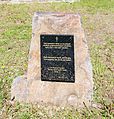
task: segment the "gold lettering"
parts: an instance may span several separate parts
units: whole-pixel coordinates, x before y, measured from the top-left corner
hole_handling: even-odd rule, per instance
[[[49,66],[48,71],[54,71],[56,73],[63,71],[62,72],[64,71],[65,73],[67,70],[63,67],[50,67]]]
[[[44,43],[43,46],[44,47],[47,49],[52,49],[50,48],[59,49],[67,49],[71,47],[71,43]]]
[[[46,61],[71,61],[71,58],[69,57],[49,57],[45,56],[42,58]]]

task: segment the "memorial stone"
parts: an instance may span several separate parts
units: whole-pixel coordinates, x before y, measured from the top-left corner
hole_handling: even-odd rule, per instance
[[[91,105],[93,90],[92,68],[89,55],[87,43],[85,36],[84,31],[82,27],[80,15],[76,14],[54,13],[36,12],[33,17],[32,30],[32,38],[30,48],[27,75],[21,76],[16,78],[13,83],[12,85],[11,94],[11,98],[17,101],[22,102],[30,102],[34,103],[37,102],[40,104],[49,104],[60,106],[66,106],[83,107],[84,105],[85,104],[89,106]]]

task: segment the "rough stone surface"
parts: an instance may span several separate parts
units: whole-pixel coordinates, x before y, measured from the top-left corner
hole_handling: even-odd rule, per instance
[[[16,78],[15,79],[13,82],[11,92],[12,96],[11,94],[11,99],[14,100],[22,101],[26,99],[27,99],[28,93],[28,85],[27,87],[28,83],[27,80],[27,76],[20,76]]]
[[[28,69],[27,74],[27,78],[23,77],[15,79],[12,88],[12,97],[14,97],[18,101],[31,102],[35,102],[55,105],[60,106],[65,106],[84,107],[83,103],[84,103],[90,107],[92,99],[93,91],[92,68],[88,51],[88,48],[83,28],[82,29],[81,23],[80,16],[76,14],[53,13],[52,13],[35,13],[33,18],[32,29],[32,37],[29,56]],[[69,34],[74,35],[74,42],[75,72],[75,83],[52,82],[45,81],[41,81],[41,71],[40,52],[40,34]]]

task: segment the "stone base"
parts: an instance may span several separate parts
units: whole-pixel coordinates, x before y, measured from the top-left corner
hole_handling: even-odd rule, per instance
[[[87,85],[85,81],[85,85],[81,84],[78,84],[78,81],[77,84],[77,85],[72,83],[68,83],[52,82],[48,82],[37,80],[36,80],[32,82],[28,82],[27,77],[25,76],[21,76],[19,77],[18,77],[14,80],[11,91],[11,96],[12,94],[11,100],[15,101],[15,100],[20,102],[31,103],[36,103],[49,105],[53,105],[62,107],[71,106],[79,108],[80,107],[84,107],[84,104],[91,106],[91,97],[87,89]],[[80,92],[81,90],[81,94]]]

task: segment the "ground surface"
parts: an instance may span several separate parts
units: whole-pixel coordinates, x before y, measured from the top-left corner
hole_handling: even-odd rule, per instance
[[[71,3],[50,3],[40,4],[36,3],[30,4],[13,4],[15,5],[7,4],[0,4],[0,119],[77,119],[86,119],[84,118],[91,119],[113,119],[114,115],[114,56],[114,0],[83,0],[84,2],[69,4]],[[10,92],[11,84],[14,78],[25,73],[27,69],[27,62],[30,42],[31,36],[31,23],[32,17],[35,11],[57,11],[64,12],[79,13],[82,17],[82,21],[85,31],[89,47],[93,67],[94,77],[93,75],[94,81],[94,95],[93,100],[94,106],[89,108],[85,105],[85,109],[64,108],[34,105],[32,104],[22,104],[16,103],[12,104],[10,101]]]

